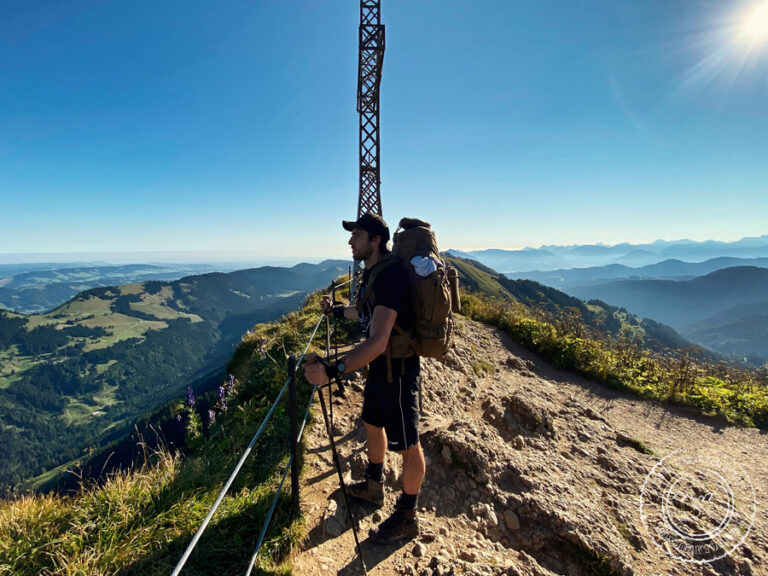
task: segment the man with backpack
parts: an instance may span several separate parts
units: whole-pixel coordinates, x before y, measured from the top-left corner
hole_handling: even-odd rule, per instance
[[[324,313],[347,319],[359,321],[366,339],[334,364],[310,363],[305,371],[308,382],[321,386],[330,378],[369,366],[364,392],[362,416],[366,433],[368,463],[365,479],[348,487],[349,495],[380,507],[384,505],[383,465],[387,449],[399,452],[403,458],[403,492],[397,501],[394,513],[371,532],[371,541],[381,544],[403,539],[414,539],[419,533],[417,502],[425,472],[425,459],[419,439],[418,426],[419,415],[418,400],[420,365],[411,337],[414,320],[408,274],[401,261],[387,250],[390,233],[384,219],[368,212],[356,221],[343,221],[342,226],[352,234],[349,241],[355,261],[364,261],[365,268],[354,306],[333,305],[325,298],[321,304]]]

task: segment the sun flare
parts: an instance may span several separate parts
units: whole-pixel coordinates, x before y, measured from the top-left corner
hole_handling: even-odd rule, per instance
[[[753,45],[762,44],[768,41],[768,0],[763,0],[761,3],[753,7],[746,13],[742,22],[740,33],[741,38]]]

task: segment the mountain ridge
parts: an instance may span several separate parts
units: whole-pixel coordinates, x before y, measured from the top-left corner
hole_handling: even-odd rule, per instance
[[[79,293],[92,288],[104,287],[150,281],[160,281],[173,282],[186,276],[199,275],[213,272],[228,273],[241,270],[258,268],[238,268],[229,264],[216,265],[208,264],[159,265],[155,264],[127,264],[123,265],[82,266],[72,267],[66,265],[47,268],[42,265],[26,265],[34,269],[27,271],[22,271],[0,279],[0,308],[28,314],[41,313],[51,311]],[[259,268],[291,269],[299,274],[312,274],[317,268],[348,267],[348,261],[330,259],[316,264],[299,263],[291,267],[265,266]],[[6,265],[6,272],[14,272],[14,268]]]
[[[764,300],[768,283],[768,269],[751,266],[739,266],[715,271],[703,276],[687,280],[666,280],[662,279],[640,280],[622,280],[584,289],[571,289],[576,297],[598,298],[613,304],[621,301],[621,305],[641,315],[668,322],[674,326],[683,326],[695,321],[696,317],[689,311],[693,309],[702,309],[713,310],[712,314],[731,305]]]
[[[79,456],[83,450],[109,442],[128,431],[131,422],[150,409],[181,393],[184,387],[215,368],[221,368],[244,333],[256,323],[276,318],[301,304],[307,293],[347,271],[331,263],[312,272],[304,267],[299,272],[274,267],[188,276],[172,282],[151,281],[115,287],[98,287],[84,291],[46,314],[25,316],[0,311],[0,429],[4,429],[5,442],[0,443],[0,486],[8,486]]]
[[[766,338],[760,306],[765,300],[768,289],[768,269],[750,266],[740,266],[717,270],[706,275],[686,280],[650,280],[628,279],[591,286],[568,288],[568,292],[579,298],[596,298],[615,305],[620,305],[633,313],[665,323],[677,329],[683,336],[726,356],[759,365],[768,360],[768,342]],[[722,318],[730,310],[740,316],[727,319]],[[738,341],[742,343],[741,349],[737,345]]]
[[[734,242],[708,241],[703,242],[685,241],[668,241],[658,240],[649,244],[635,244],[623,243],[611,246],[593,244],[589,245],[571,245],[567,246],[545,245],[538,248],[527,247],[521,250],[492,249],[471,251],[447,250],[447,253],[478,260],[505,274],[534,270],[553,270],[559,268],[571,268],[595,266],[601,266],[609,264],[643,265],[656,263],[671,258],[700,261],[720,257],[740,257],[745,258],[768,257],[768,234],[757,237],[746,237]],[[647,253],[647,259],[642,257],[643,252]]]
[[[466,288],[477,290],[488,296],[516,302],[534,310],[540,309],[553,316],[562,315],[569,311],[576,311],[577,317],[572,320],[582,322],[585,326],[616,338],[620,336],[627,337],[657,351],[681,349],[695,349],[696,345],[673,329],[651,318],[643,318],[627,313],[624,307],[612,305],[598,299],[579,299],[557,289],[529,280],[522,279],[512,280],[503,275],[474,261],[448,256],[446,261],[456,268],[459,274],[461,284]],[[710,352],[702,350],[702,355],[713,357]]]
[[[669,259],[653,264],[636,267],[632,267],[621,264],[612,264],[596,267],[561,269],[550,271],[541,271],[535,270],[506,274],[513,279],[528,279],[537,281],[555,288],[566,290],[570,287],[582,287],[592,285],[601,284],[620,279],[667,279],[686,280],[695,277],[702,276],[721,269],[740,266],[752,266],[764,268],[768,268],[768,258],[758,258],[750,259],[719,257],[696,263],[687,262],[677,259]]]

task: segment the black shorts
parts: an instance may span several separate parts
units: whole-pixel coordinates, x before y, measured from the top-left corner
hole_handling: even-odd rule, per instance
[[[376,427],[383,427],[386,432],[389,450],[394,451],[405,450],[419,443],[418,423],[419,419],[418,398],[418,391],[420,380],[420,365],[418,356],[413,356],[404,360],[392,359],[393,382],[388,383],[386,377],[374,377],[370,374],[364,390],[362,417],[363,421]]]

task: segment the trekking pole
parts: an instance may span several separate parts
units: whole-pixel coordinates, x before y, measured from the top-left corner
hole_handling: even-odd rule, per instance
[[[326,317],[326,353],[325,358],[330,361],[331,355],[330,326],[330,317]],[[338,350],[336,328],[337,330],[337,321],[336,317],[333,317],[333,335],[335,351],[334,356],[334,361],[338,361]],[[337,391],[335,395],[341,397],[345,397],[345,386],[340,378],[337,378]],[[336,284],[334,279],[331,285],[331,299],[332,305],[336,306]],[[330,404],[331,424],[333,421],[333,407],[332,398],[329,400]],[[329,399],[332,395],[332,388],[329,391]]]
[[[418,394],[419,412],[421,417],[424,417],[425,413],[424,412],[423,404],[422,385],[422,380],[421,375],[419,375],[418,380]]]
[[[330,358],[330,317],[326,316],[325,336],[326,342],[325,354],[325,358],[329,360]],[[329,405],[330,421],[330,430],[331,436],[333,431],[333,408],[332,389],[331,380],[329,380]],[[320,393],[321,398],[323,393],[323,392],[321,388]]]
[[[345,504],[347,508],[349,520],[350,520],[363,575],[367,576],[367,572],[359,539],[355,520],[352,511],[343,478],[340,462],[328,416],[325,399],[321,389],[319,395],[319,397],[326,427],[331,447],[334,463],[338,474],[340,485],[343,495]],[[326,386],[331,390],[332,382],[329,378],[329,382]]]
[[[334,316],[333,325],[333,337],[334,357],[334,361],[338,361],[338,338],[336,330],[337,330],[337,320]],[[336,284],[334,280],[332,283],[332,302],[336,302]]]

